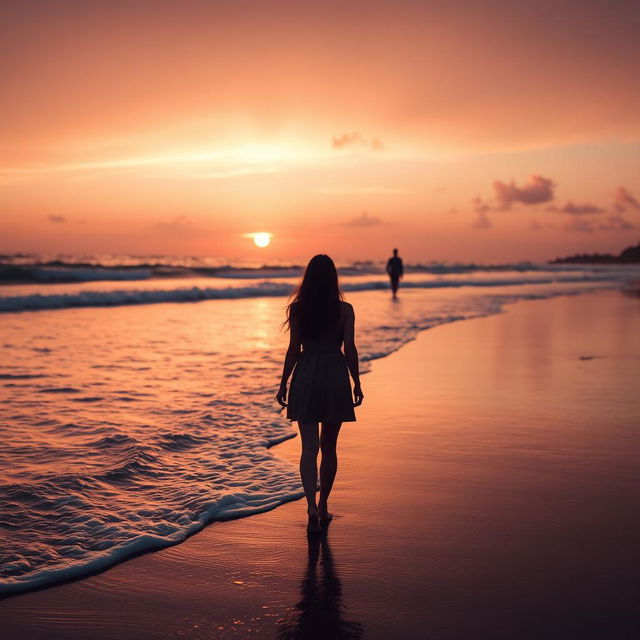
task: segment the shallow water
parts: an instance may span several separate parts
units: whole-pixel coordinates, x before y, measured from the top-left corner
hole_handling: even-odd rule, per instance
[[[294,434],[273,401],[287,339],[280,329],[286,298],[280,296],[207,301],[196,303],[125,306],[106,308],[76,308],[4,314],[2,320],[0,380],[2,445],[0,464],[4,470],[0,492],[2,543],[0,594],[52,583],[109,565],[130,554],[179,542],[211,520],[253,514],[302,496],[296,468],[270,454],[267,447]],[[500,312],[504,303],[620,285],[617,277],[608,281],[405,289],[399,302],[392,303],[387,293],[374,290],[352,291],[347,297],[356,307],[358,343],[365,370],[371,360],[387,355],[415,337],[417,332],[443,323]]]
[[[316,539],[315,552],[305,536],[304,504],[290,504],[266,514],[213,526],[179,545],[126,562],[84,580],[0,602],[6,637],[89,638],[270,638],[297,631],[297,637],[339,637],[340,630],[364,629],[365,638],[489,638],[507,640],[636,638],[639,624],[637,602],[638,457],[640,443],[636,435],[640,406],[635,392],[640,382],[639,299],[610,291],[511,305],[505,313],[423,332],[417,341],[373,365],[373,373],[364,380],[367,397],[356,424],[346,425],[340,436],[340,470],[332,501],[335,519],[326,537]],[[296,465],[300,443],[290,439],[273,450],[277,457]],[[331,551],[314,564],[311,558],[325,542]]]

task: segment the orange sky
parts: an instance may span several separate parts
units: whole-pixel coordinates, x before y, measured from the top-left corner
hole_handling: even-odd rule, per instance
[[[18,251],[187,254],[256,258],[300,258],[322,250],[342,259],[384,258],[395,244],[409,260],[492,260],[547,259],[576,251],[616,251],[640,239],[640,7],[637,2],[567,1],[524,3],[495,1],[309,2],[122,2],[22,0],[0,8],[0,252]],[[259,250],[242,234],[257,231],[273,232],[272,246]]]

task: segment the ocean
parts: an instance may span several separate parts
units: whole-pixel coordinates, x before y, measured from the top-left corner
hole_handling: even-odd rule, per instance
[[[217,259],[119,256],[56,256],[0,255],[0,394],[0,469],[0,594],[6,595],[59,582],[108,567],[130,555],[178,543],[212,521],[251,515],[303,496],[296,468],[274,455],[269,448],[295,434],[275,401],[287,336],[281,326],[287,299],[303,271],[300,263],[279,261],[266,265]],[[640,281],[640,267],[531,264],[409,264],[397,303],[391,300],[383,263],[359,262],[338,264],[345,296],[356,310],[356,335],[363,371],[425,330],[447,323],[495,314],[517,301],[579,294],[601,288],[624,288]]]

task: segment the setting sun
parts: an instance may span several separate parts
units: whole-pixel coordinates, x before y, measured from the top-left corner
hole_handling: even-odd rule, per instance
[[[257,246],[262,248],[266,247],[270,244],[271,234],[267,233],[256,233],[254,236],[254,242]]]
[[[264,248],[269,246],[273,234],[265,232],[258,232],[256,233],[250,233],[244,234],[244,237],[252,238],[256,246],[260,248]]]

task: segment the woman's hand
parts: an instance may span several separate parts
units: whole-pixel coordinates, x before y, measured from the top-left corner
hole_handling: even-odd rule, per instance
[[[364,397],[361,386],[359,384],[354,387],[353,393],[355,398],[354,407],[360,406],[362,404]]]
[[[276,396],[277,401],[282,407],[286,408],[287,406],[286,402],[287,392],[287,388],[286,383],[282,383]]]

